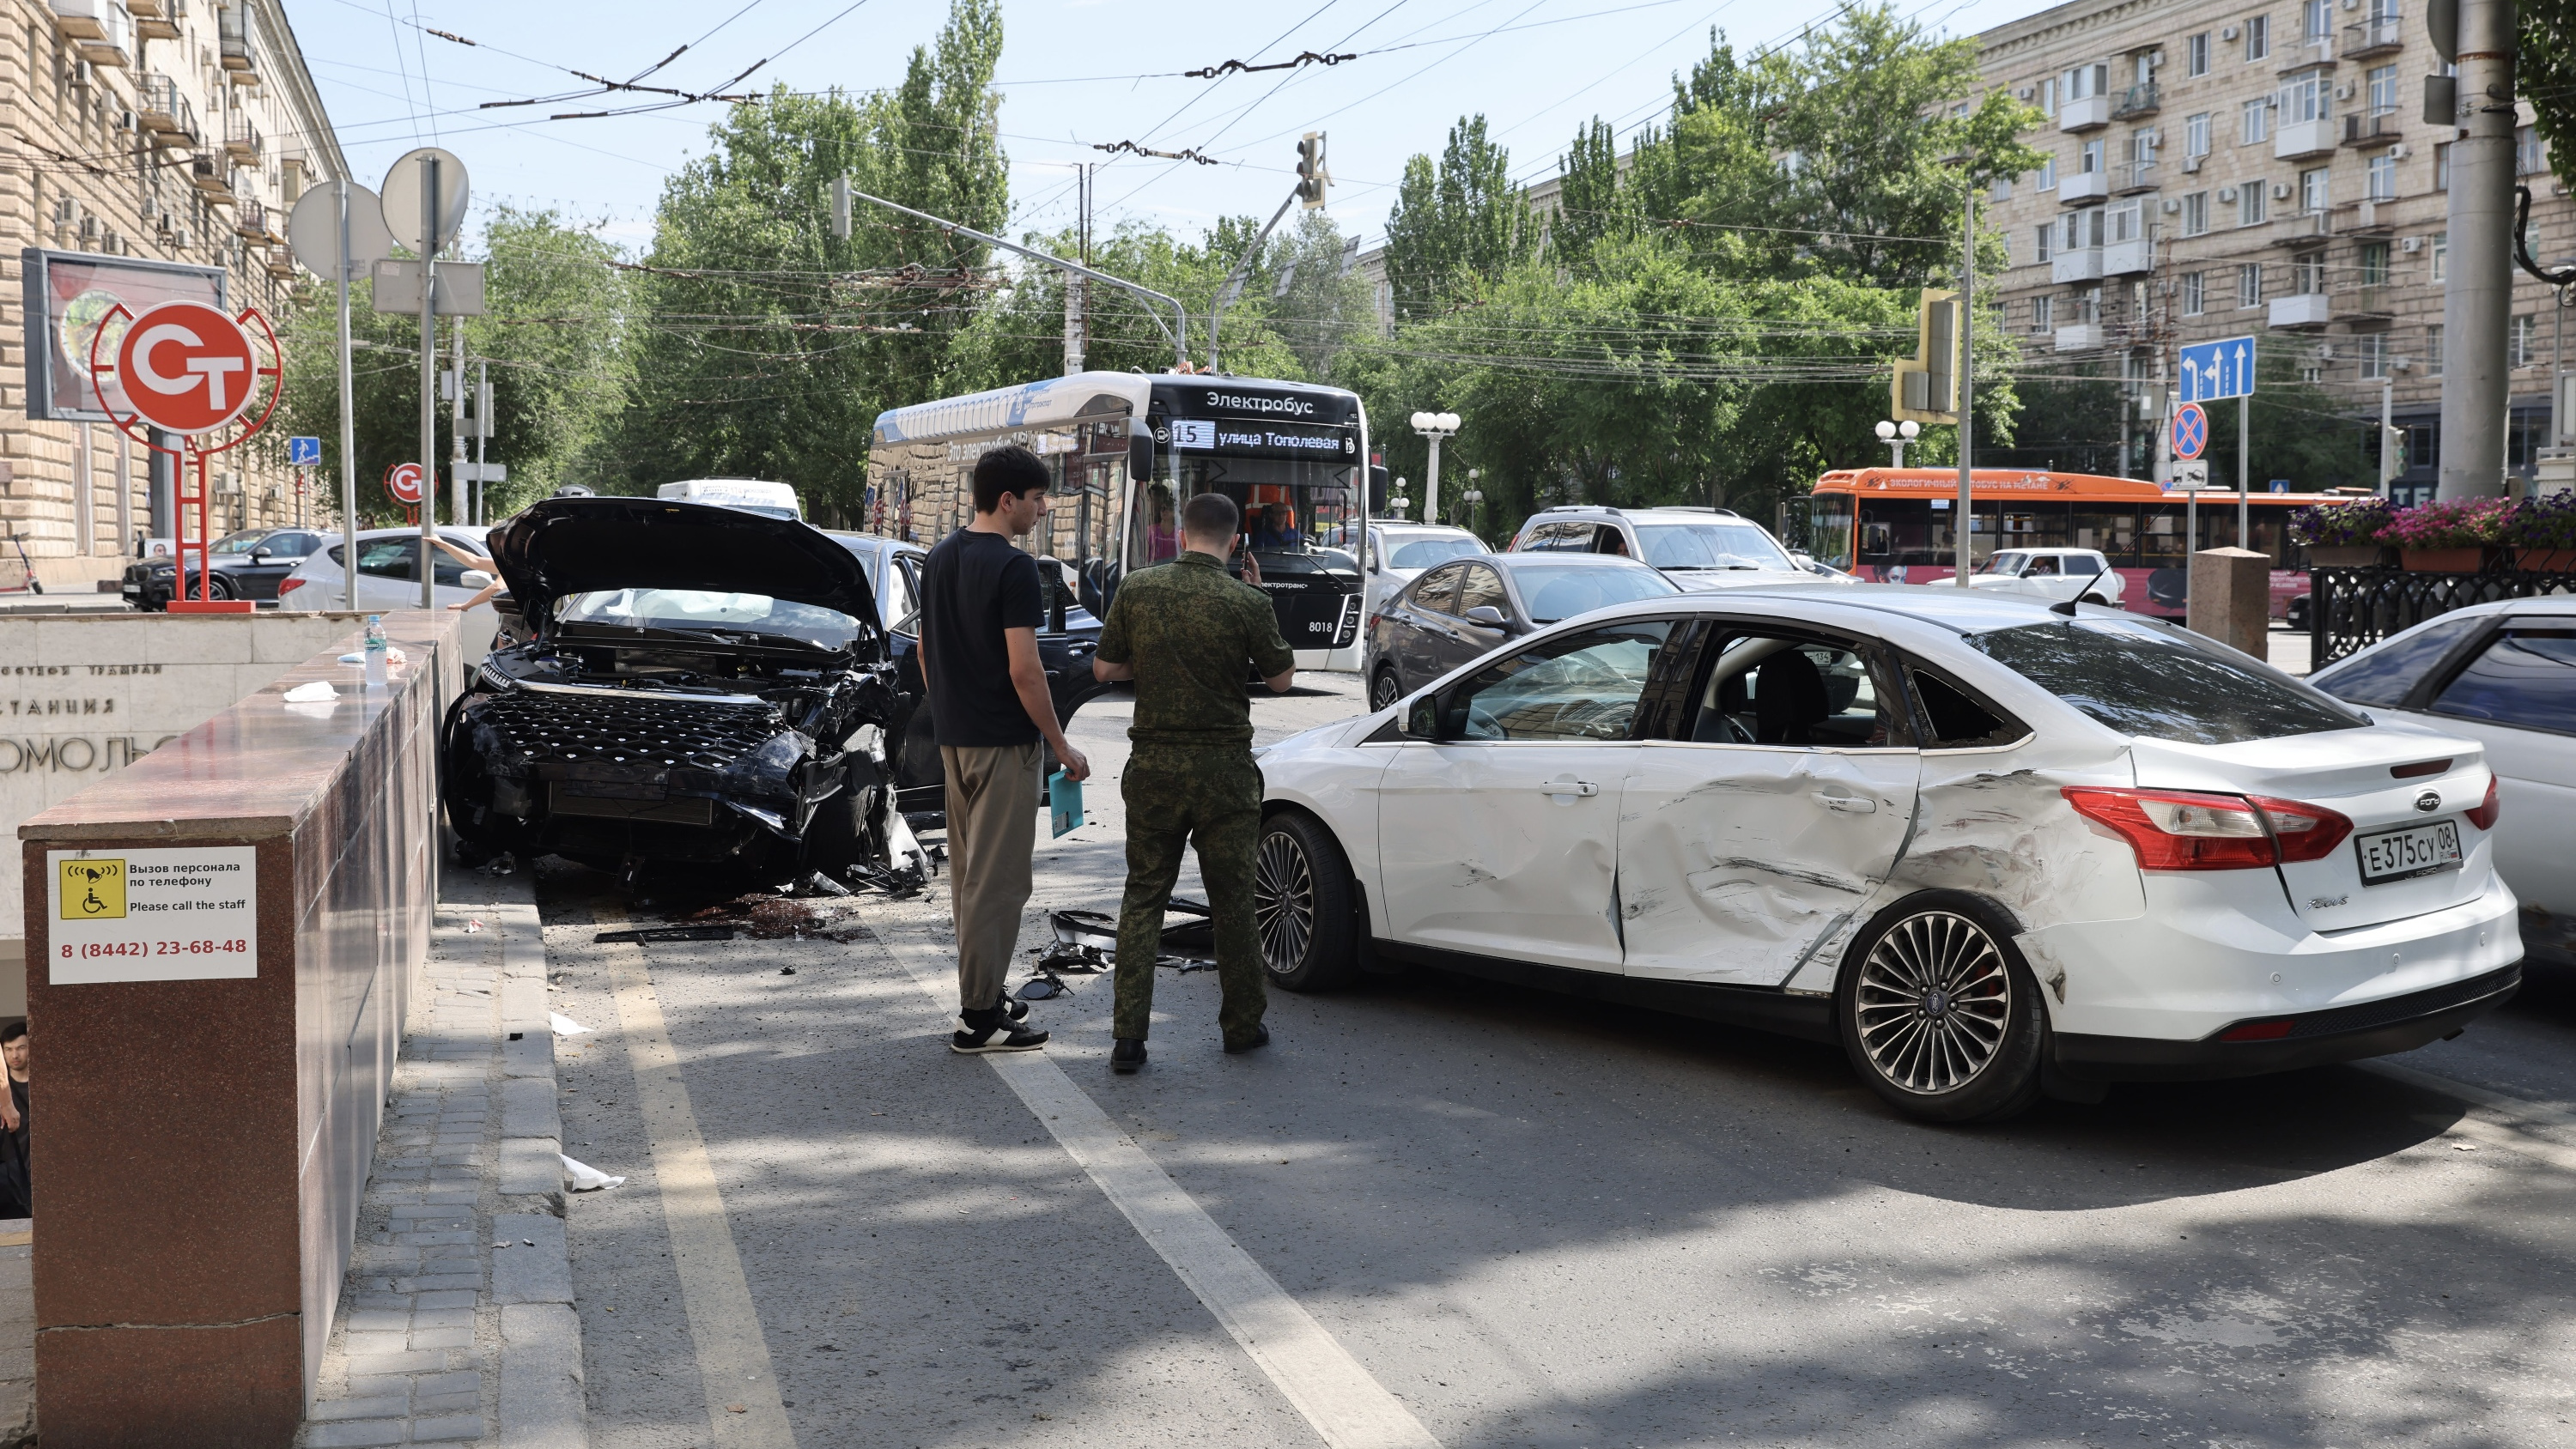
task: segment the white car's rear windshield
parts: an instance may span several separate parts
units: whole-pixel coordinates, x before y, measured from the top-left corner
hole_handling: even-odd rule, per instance
[[[1765,531],[1753,524],[1721,521],[1653,522],[1636,521],[1636,529],[1647,563],[1655,568],[1793,570],[1795,565]]]
[[[1473,539],[1450,537],[1434,537],[1408,541],[1398,537],[1389,541],[1387,565],[1402,569],[1427,569],[1456,558],[1482,554],[1487,551]]]
[[[2314,689],[2245,666],[2150,624],[2108,619],[2076,619],[1969,635],[1967,643],[2103,724],[2126,735],[2216,745],[2360,727],[2369,722]]]

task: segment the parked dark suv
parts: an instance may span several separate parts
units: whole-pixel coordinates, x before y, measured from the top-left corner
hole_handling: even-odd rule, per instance
[[[219,539],[209,547],[207,558],[212,598],[275,601],[279,596],[279,583],[326,541],[318,530],[300,528],[242,530]],[[146,611],[162,611],[178,592],[178,558],[159,556],[129,562],[122,574],[121,593],[128,603]],[[196,572],[192,562],[186,597],[196,597]]]

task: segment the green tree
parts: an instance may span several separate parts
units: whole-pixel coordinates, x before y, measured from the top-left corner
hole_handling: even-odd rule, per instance
[[[988,269],[985,250],[937,227],[859,202],[847,240],[832,235],[828,191],[834,176],[848,175],[854,189],[988,232],[1003,224],[1007,179],[991,77],[1003,38],[996,0],[955,0],[934,44],[915,48],[900,86],[864,96],[773,92],[760,103],[738,106],[711,129],[714,150],[682,167],[665,186],[633,321],[635,381],[606,473],[638,493],[670,479],[717,474],[767,478],[797,485],[816,518],[847,517],[859,508],[873,419],[886,408],[956,391],[961,355],[955,345],[986,293],[1008,279]]]
[[[488,361],[494,398],[495,435],[485,444],[486,459],[509,466],[512,482],[486,491],[487,510],[496,517],[566,482],[588,482],[597,442],[614,423],[624,399],[626,283],[609,245],[550,210],[525,211],[503,204],[491,209],[484,232],[487,316],[465,320],[469,358]],[[369,283],[352,288],[353,391],[360,522],[369,526],[398,520],[402,512],[381,487],[381,478],[392,465],[419,459],[419,325],[416,315],[374,313]],[[287,388],[274,434],[313,434],[323,439],[324,463],[314,476],[315,499],[336,517],[340,465],[334,306],[302,308],[286,332]],[[435,452],[443,475],[451,454],[450,407],[437,407]],[[439,367],[450,365],[453,321],[441,322]]]
[[[1468,286],[1467,277],[1495,277],[1535,251],[1536,231],[1522,190],[1510,181],[1508,152],[1488,139],[1486,121],[1481,114],[1453,125],[1445,152],[1436,167],[1429,156],[1419,154],[1407,160],[1387,226],[1385,263],[1399,316],[1416,317],[1436,312]]]
[[[2576,187],[2576,10],[2561,0],[2528,0],[2516,8],[2520,36],[2515,60],[2517,91],[2534,106],[2536,127],[2549,152],[2552,168],[2561,182]]]

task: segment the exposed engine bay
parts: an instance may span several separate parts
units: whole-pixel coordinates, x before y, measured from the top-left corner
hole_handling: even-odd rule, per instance
[[[491,538],[493,555],[520,607],[528,638],[500,641],[448,715],[442,740],[444,799],[458,835],[481,852],[553,853],[609,871],[651,863],[723,867],[771,881],[822,871],[871,878],[920,870],[920,854],[892,801],[889,730],[905,711],[863,572],[845,549],[799,522],[649,498],[569,498],[541,502]]]

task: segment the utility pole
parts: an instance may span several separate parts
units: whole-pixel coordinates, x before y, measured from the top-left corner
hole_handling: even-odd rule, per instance
[[[474,400],[475,474],[472,497],[471,522],[479,525],[484,523],[484,490],[488,481],[485,473],[486,443],[492,432],[492,395],[488,379],[488,361],[478,360],[476,364],[477,378]]]
[[[2425,119],[2436,127],[2457,127],[2451,155],[2448,219],[2452,265],[2445,292],[2442,439],[2437,497],[2443,500],[2501,494],[2508,441],[2498,420],[2509,416],[2509,375],[2507,367],[2516,121],[2514,100],[2515,0],[2438,0],[2427,17],[2437,49],[2456,64],[2457,76],[2428,78]]]
[[[2398,365],[2392,362],[2383,363],[2382,394],[2380,420],[2380,461],[2378,494],[2384,499],[2389,498],[2393,490],[2393,481],[2398,471],[2399,453],[2398,440],[2401,435],[2393,425],[2393,384]]]
[[[344,174],[334,178],[337,243],[337,305],[336,328],[338,385],[344,594],[343,607],[354,612],[357,607],[357,520],[352,363],[351,290],[353,262],[350,214],[351,184]]]
[[[1299,142],[1298,182],[1289,197],[1282,202],[1227,277],[1211,306],[1209,370],[1213,372],[1218,368],[1218,336],[1222,312],[1234,302],[1268,239],[1291,205],[1302,202],[1307,210],[1322,208],[1331,179],[1325,167],[1325,132],[1309,132]]]
[[[1068,271],[1064,274],[1065,294],[1065,373],[1070,376],[1083,370],[1086,362],[1087,340],[1087,283],[1080,275]],[[1089,163],[1077,163],[1077,219],[1076,236],[1078,260],[1087,266],[1089,259],[1089,187],[1091,167]]]
[[[418,562],[422,609],[435,608],[432,559],[435,531],[437,462],[434,451],[437,349],[434,316],[436,280],[436,254],[441,244],[439,159],[432,155],[419,168],[422,193],[423,236],[420,311],[420,343],[421,349],[419,431],[422,490]],[[345,568],[354,573],[356,557],[351,551]]]
[[[1962,589],[1970,586],[1973,565],[1971,537],[1973,526],[1973,360],[1975,247],[1976,235],[1973,170],[1968,171],[1963,210],[1963,254],[1960,278],[1958,333],[1959,359],[1957,389],[1959,459],[1958,466],[1955,584]]]
[[[468,505],[468,481],[465,475],[468,391],[465,371],[466,339],[465,317],[454,317],[451,416],[451,490],[450,521],[461,524],[471,521]]]

